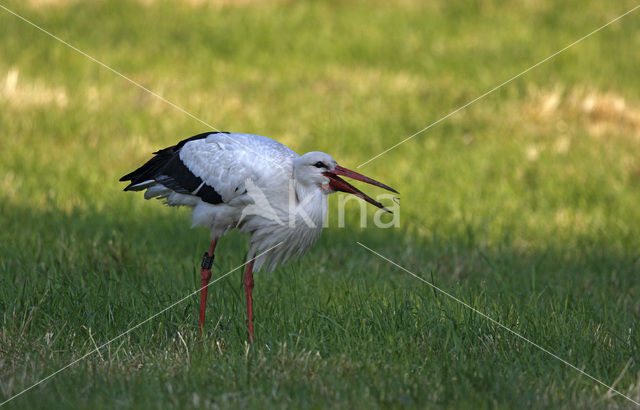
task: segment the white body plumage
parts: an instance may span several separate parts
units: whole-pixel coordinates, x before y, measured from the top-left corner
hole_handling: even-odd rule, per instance
[[[272,270],[278,265],[306,252],[320,236],[327,211],[326,194],[336,191],[351,193],[380,208],[389,212],[385,207],[339,177],[344,176],[378,186],[397,193],[394,189],[372,179],[342,167],[328,153],[310,152],[300,156],[287,147],[266,137],[248,134],[217,132],[199,134],[159,151],[143,165],[119,180],[131,182],[124,190],[145,191],[145,198],[162,198],[171,206],[188,206],[193,208],[192,225],[210,228],[212,240],[209,251],[202,256],[201,275],[200,331],[204,327],[207,292],[216,245],[219,238],[231,229],[237,228],[250,235],[251,243],[243,278],[246,296],[249,339],[253,340],[252,310],[253,272],[261,269]]]
[[[157,180],[149,180],[136,184],[132,188],[146,188],[145,198],[163,197],[168,205],[193,207],[192,226],[202,226],[210,229],[212,238],[219,238],[231,229],[237,228],[251,236],[250,258],[274,247],[270,252],[255,259],[254,271],[262,269],[271,270],[295,256],[301,255],[308,251],[320,236],[327,211],[327,200],[322,185],[329,182],[317,172],[316,178],[308,178],[304,163],[314,164],[323,160],[329,168],[335,161],[327,154],[316,152],[305,154],[307,161],[301,161],[302,157],[287,147],[266,137],[248,134],[228,133],[212,133],[205,137],[186,142],[177,153],[188,170],[205,184],[215,189],[222,199],[222,203],[212,204],[197,196],[197,192],[188,193],[178,192]],[[310,166],[310,171],[317,171],[317,167]]]

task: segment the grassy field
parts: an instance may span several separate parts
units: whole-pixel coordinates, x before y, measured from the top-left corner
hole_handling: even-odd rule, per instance
[[[240,271],[210,286],[206,336],[197,333],[198,299],[195,295],[7,404],[6,408],[294,407],[635,408],[630,402],[355,244],[358,240],[637,401],[640,394],[640,18],[639,10],[358,170],[401,191],[401,228],[375,229],[369,209],[369,228],[359,229],[358,203],[350,202],[346,229],[337,229],[335,212],[321,240],[306,257],[255,278],[256,344],[247,346]],[[442,0],[419,6],[411,2],[149,1],[2,0],[4,5],[218,128],[271,136],[299,151],[329,151],[342,165],[352,168],[635,6],[633,1],[503,2],[487,0],[455,4]],[[8,398],[199,288],[199,257],[207,247],[208,232],[189,229],[189,211],[170,209],[123,191],[116,179],[144,161],[151,152],[208,128],[0,9],[0,402]],[[225,237],[218,249],[214,279],[242,263],[248,238],[235,234]]]

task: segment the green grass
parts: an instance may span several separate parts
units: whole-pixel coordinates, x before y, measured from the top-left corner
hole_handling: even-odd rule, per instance
[[[402,191],[401,228],[379,230],[372,227],[358,229],[358,204],[349,204],[346,230],[336,228],[336,214],[318,244],[302,259],[255,278],[256,343],[248,348],[240,271],[210,287],[206,336],[197,335],[197,294],[7,404],[7,408],[62,407],[307,407],[634,408],[629,402],[355,244],[358,240],[625,394],[640,401],[640,75],[640,16],[637,11],[359,170]],[[300,152],[323,149],[351,169],[636,5],[632,2],[469,2],[452,6],[444,0],[420,7],[409,2],[254,2],[241,6],[180,2],[60,1],[44,5],[35,0],[1,3],[220,129],[270,135]],[[198,262],[207,245],[208,232],[189,229],[189,214],[124,192],[117,178],[140,164],[154,151],[207,128],[0,9],[0,402],[10,397],[190,293],[199,287]],[[214,279],[242,263],[248,238],[232,233],[219,244]]]

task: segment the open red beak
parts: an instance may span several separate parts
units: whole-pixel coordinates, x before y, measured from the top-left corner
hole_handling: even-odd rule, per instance
[[[340,166],[336,166],[334,170],[325,172],[324,175],[330,178],[329,186],[335,191],[347,192],[352,194],[387,212],[392,213],[391,211],[384,207],[381,203],[376,201],[341,178],[340,175],[353,179],[377,186],[395,193],[399,195],[399,192],[388,186],[363,175]]]

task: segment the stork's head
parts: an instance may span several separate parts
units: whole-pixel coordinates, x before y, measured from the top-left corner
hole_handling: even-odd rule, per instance
[[[330,155],[322,152],[309,152],[294,160],[294,177],[297,183],[307,186],[316,186],[327,194],[339,191],[350,193],[357,196],[374,205],[389,212],[384,206],[339,177],[340,175],[380,187],[398,194],[398,192],[390,187],[363,175],[340,166],[337,163]]]

